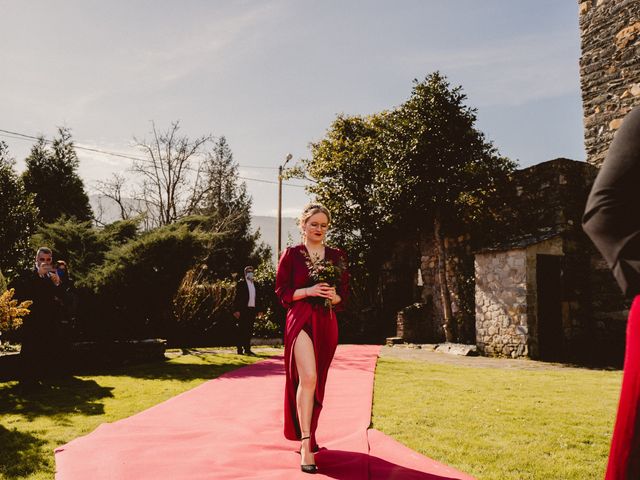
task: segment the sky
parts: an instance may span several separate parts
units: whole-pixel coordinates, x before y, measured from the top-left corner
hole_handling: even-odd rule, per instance
[[[138,156],[132,137],[150,138],[151,122],[163,130],[173,121],[180,121],[182,133],[193,138],[206,134],[226,137],[253,199],[254,215],[277,215],[277,168],[291,152],[294,162],[310,156],[309,143],[321,139],[337,114],[366,115],[397,106],[409,97],[413,79],[421,80],[436,69],[467,94],[467,105],[478,109],[477,127],[501,152],[525,167],[559,157],[585,161],[579,76],[580,38],[576,0],[259,0],[108,1],[82,0],[17,2],[0,0],[0,130],[52,138],[58,126],[70,127],[77,145]],[[94,194],[96,181],[107,179],[115,172],[129,176],[130,160],[79,150],[80,172],[88,191]],[[289,180],[283,188],[283,215],[296,216],[309,199],[300,181]],[[21,171],[33,142],[0,133]]]

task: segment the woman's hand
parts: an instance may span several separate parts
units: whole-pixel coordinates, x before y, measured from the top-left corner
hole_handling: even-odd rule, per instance
[[[330,299],[333,306],[341,302],[342,300],[340,296],[338,294],[335,287],[332,287],[332,295]]]
[[[304,289],[307,297],[311,297],[313,296],[318,297],[332,299],[335,294],[335,288],[324,282],[322,282],[306,288]]]

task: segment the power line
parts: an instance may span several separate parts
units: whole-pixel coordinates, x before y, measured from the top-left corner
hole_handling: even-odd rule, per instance
[[[264,183],[275,184],[277,185],[278,183],[277,181],[273,181],[258,179],[244,177],[238,176],[238,178],[244,180]],[[283,181],[283,185],[302,188],[304,188],[307,186],[298,184],[284,183]]]
[[[80,150],[88,151],[138,161],[146,161],[146,158],[136,157],[130,155],[107,151],[105,150],[82,146],[74,143],[74,148]],[[47,143],[51,144],[53,141],[49,140],[44,137],[39,137],[3,129],[0,129],[0,136],[20,140],[38,140],[41,138]],[[238,178],[247,181],[272,184],[278,184],[278,182],[274,181],[238,176]],[[238,168],[270,169],[277,170],[277,167],[256,166],[237,164]],[[287,183],[283,183],[283,185],[292,187],[305,188],[305,185]]]

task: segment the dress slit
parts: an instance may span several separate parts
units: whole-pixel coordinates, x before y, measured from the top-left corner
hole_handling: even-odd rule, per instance
[[[297,368],[297,364],[295,358],[295,345],[301,332],[306,332],[312,342],[313,348],[314,360],[316,368],[316,375],[318,375],[318,368],[316,352],[316,347],[313,336],[313,329],[310,319],[302,325],[291,342],[291,351],[289,361],[290,368],[289,369],[291,381],[293,388],[293,390],[296,394],[299,384],[299,376]],[[297,395],[294,395],[293,399],[293,407],[294,423],[298,438],[298,440],[301,436],[301,429],[300,420],[298,416],[297,403]],[[316,404],[320,401],[318,398],[318,393],[317,382],[314,391],[314,410]]]

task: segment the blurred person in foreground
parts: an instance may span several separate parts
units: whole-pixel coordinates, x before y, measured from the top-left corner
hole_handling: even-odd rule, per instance
[[[589,196],[583,220],[583,227],[605,259],[622,291],[632,302],[627,324],[626,345],[622,386],[607,468],[605,480],[625,480],[640,479],[640,107],[636,107],[626,116],[609,149]]]

